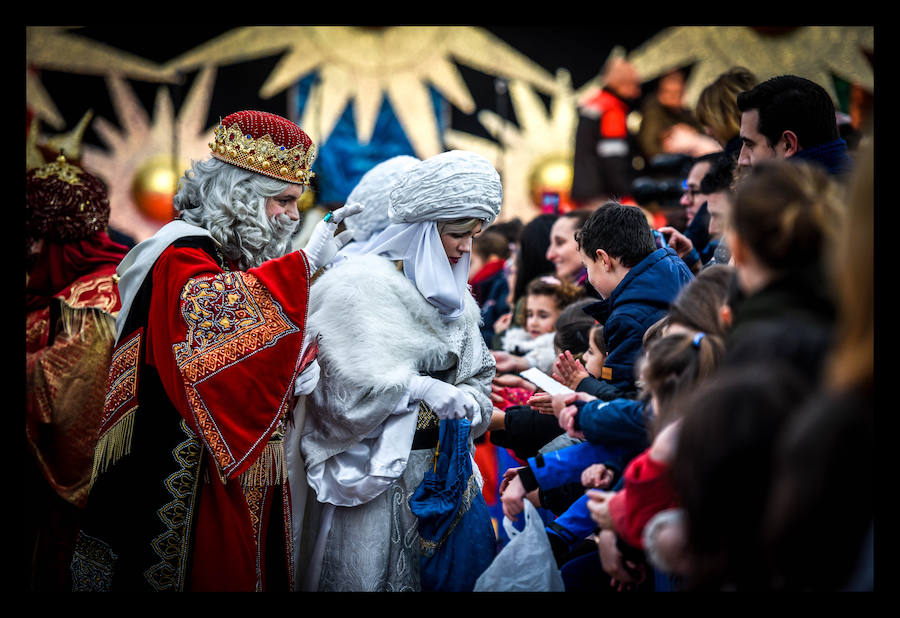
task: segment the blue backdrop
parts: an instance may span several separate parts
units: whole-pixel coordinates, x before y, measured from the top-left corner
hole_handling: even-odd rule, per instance
[[[349,103],[326,141],[319,145],[318,155],[313,167],[319,182],[319,202],[343,202],[365,172],[384,160],[401,155],[417,156],[387,98],[383,98],[371,139],[368,144],[362,144],[357,140],[353,102]],[[297,102],[297,113],[300,118],[307,104],[315,104],[310,98],[310,92],[317,79],[317,74],[310,74],[298,83]],[[448,103],[433,88],[429,88],[440,135],[446,128],[446,107]]]

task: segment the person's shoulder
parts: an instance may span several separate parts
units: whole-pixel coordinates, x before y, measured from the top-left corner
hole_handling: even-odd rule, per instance
[[[180,239],[166,247],[160,254],[154,266],[155,271],[185,268],[191,270],[198,268],[209,269],[216,271],[223,270],[222,265],[215,259],[214,245],[209,238]]]

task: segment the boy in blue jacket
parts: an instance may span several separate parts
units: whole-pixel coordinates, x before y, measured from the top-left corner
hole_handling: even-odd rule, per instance
[[[658,248],[644,212],[639,207],[608,202],[592,213],[576,236],[589,281],[603,299],[583,309],[604,326],[604,336],[608,353],[599,382],[590,394],[607,401],[618,398],[634,398],[636,394],[634,366],[641,352],[643,335],[648,328],[666,315],[669,306],[683,286],[694,278],[691,271],[671,247]]]

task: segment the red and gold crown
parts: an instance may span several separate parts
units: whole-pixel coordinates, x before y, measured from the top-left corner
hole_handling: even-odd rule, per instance
[[[251,110],[237,112],[225,117],[215,129],[214,140],[209,145],[215,158],[245,169],[291,183],[309,185],[314,173],[310,170],[317,153],[316,147],[310,138],[299,126],[287,119],[272,113]]]

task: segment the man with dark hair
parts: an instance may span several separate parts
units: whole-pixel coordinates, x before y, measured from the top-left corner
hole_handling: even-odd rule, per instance
[[[701,260],[705,264],[712,258],[714,247],[709,247],[710,239],[708,228],[710,215],[708,210],[707,197],[700,186],[704,177],[709,171],[713,160],[720,156],[723,152],[714,152],[694,158],[683,184],[684,192],[679,203],[684,207],[687,219],[684,231],[684,235],[691,240],[696,253],[684,257],[686,263],[692,264],[697,260]]]
[[[708,225],[708,234],[710,239],[707,249],[711,259],[706,262],[707,265],[714,263],[727,263],[730,257],[730,252],[724,239],[731,208],[731,192],[734,181],[734,172],[736,161],[731,155],[721,152],[711,159],[710,167],[700,183],[700,191],[706,195],[706,206],[709,212]]]
[[[748,91],[740,93],[737,98],[738,109],[742,112],[740,135],[742,146],[738,160],[739,167],[750,167],[765,159],[798,157],[814,161],[822,165],[833,175],[839,175],[847,171],[850,165],[846,142],[839,137],[833,101],[823,87],[807,79],[793,75],[784,75],[771,78]]]
[[[665,315],[671,302],[682,287],[694,277],[681,258],[669,247],[657,248],[648,222],[642,210],[636,207],[609,202],[596,210],[588,219],[576,237],[590,283],[604,299],[587,307],[585,311],[604,326],[604,338],[608,354],[600,378],[608,384],[597,394],[600,399],[608,400],[624,397],[635,397],[634,365],[640,352],[645,331]]]

